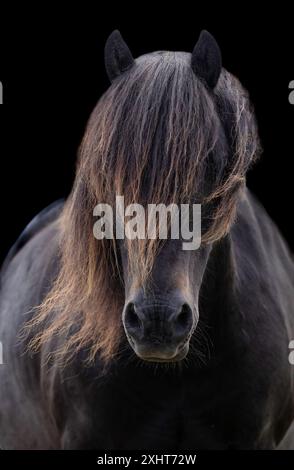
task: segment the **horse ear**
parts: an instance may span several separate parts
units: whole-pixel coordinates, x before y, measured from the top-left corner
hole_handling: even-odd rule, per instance
[[[104,55],[105,53],[105,65],[106,71],[111,82],[118,76],[124,72],[132,67],[134,63],[133,57],[127,45],[124,41],[119,31],[115,29],[110,35],[106,41]]]
[[[217,43],[213,36],[207,31],[203,30],[200,35],[198,41],[195,46],[192,54],[191,65],[194,72],[197,76],[205,81],[209,88],[214,89],[218,81],[221,72],[222,64],[221,52]]]

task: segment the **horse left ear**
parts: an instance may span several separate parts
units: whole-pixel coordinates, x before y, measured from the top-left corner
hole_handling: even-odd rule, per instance
[[[221,72],[222,66],[222,59],[220,49],[216,41],[212,35],[208,31],[203,30],[200,35],[198,41],[195,46],[192,54],[191,65],[194,72],[197,76],[203,80],[207,84],[209,88],[214,89],[218,81]]]
[[[118,30],[114,30],[110,35],[106,41],[104,55],[105,53],[105,65],[106,71],[111,82],[118,76],[124,72],[132,67],[134,63],[133,57],[127,45]]]

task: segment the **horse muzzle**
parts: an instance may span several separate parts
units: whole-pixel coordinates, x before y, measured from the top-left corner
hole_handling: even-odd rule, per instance
[[[179,361],[185,358],[189,350],[189,341],[193,332],[195,323],[191,306],[180,298],[176,298],[168,301],[156,300],[140,302],[136,298],[126,303],[123,313],[123,322],[126,335],[131,346],[138,357],[146,361],[157,362],[174,362]]]

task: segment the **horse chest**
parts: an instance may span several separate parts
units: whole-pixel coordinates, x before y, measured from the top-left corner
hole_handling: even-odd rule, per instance
[[[216,425],[211,414],[211,398],[204,387],[190,382],[184,383],[177,377],[170,376],[156,377],[145,375],[144,378],[137,373],[137,378],[124,376],[122,379],[116,380],[99,387],[84,398],[79,408],[83,413],[83,426],[85,431],[80,433],[84,440],[79,446],[88,447],[115,449],[151,448],[155,449],[208,448],[220,447],[215,436],[216,432]],[[79,425],[72,423],[72,427],[76,429]]]
[[[88,379],[87,384],[75,382],[73,389],[68,390],[67,396],[71,398],[68,409],[75,411],[67,417],[65,428],[74,430],[69,432],[65,446],[69,448],[131,449],[194,449],[252,448],[264,423],[262,422],[263,410],[262,400],[257,406],[256,397],[252,398],[240,384],[238,378],[221,368],[218,374],[214,371],[182,375],[172,372],[150,370],[137,368],[117,372],[101,382]],[[73,440],[72,434],[80,436],[77,442]],[[250,428],[250,433],[245,432]]]

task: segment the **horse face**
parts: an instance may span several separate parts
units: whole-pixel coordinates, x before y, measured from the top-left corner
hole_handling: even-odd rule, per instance
[[[199,315],[198,308],[198,300],[200,287],[211,247],[205,246],[193,251],[183,251],[181,242],[177,240],[168,240],[156,258],[149,280],[142,286],[136,277],[128,272],[128,262],[126,250],[122,247],[121,251],[125,285],[125,304],[122,316],[123,323],[126,335],[130,344],[137,356],[144,360],[154,362],[172,362],[179,361],[185,358],[189,350],[189,342],[198,322]]]

